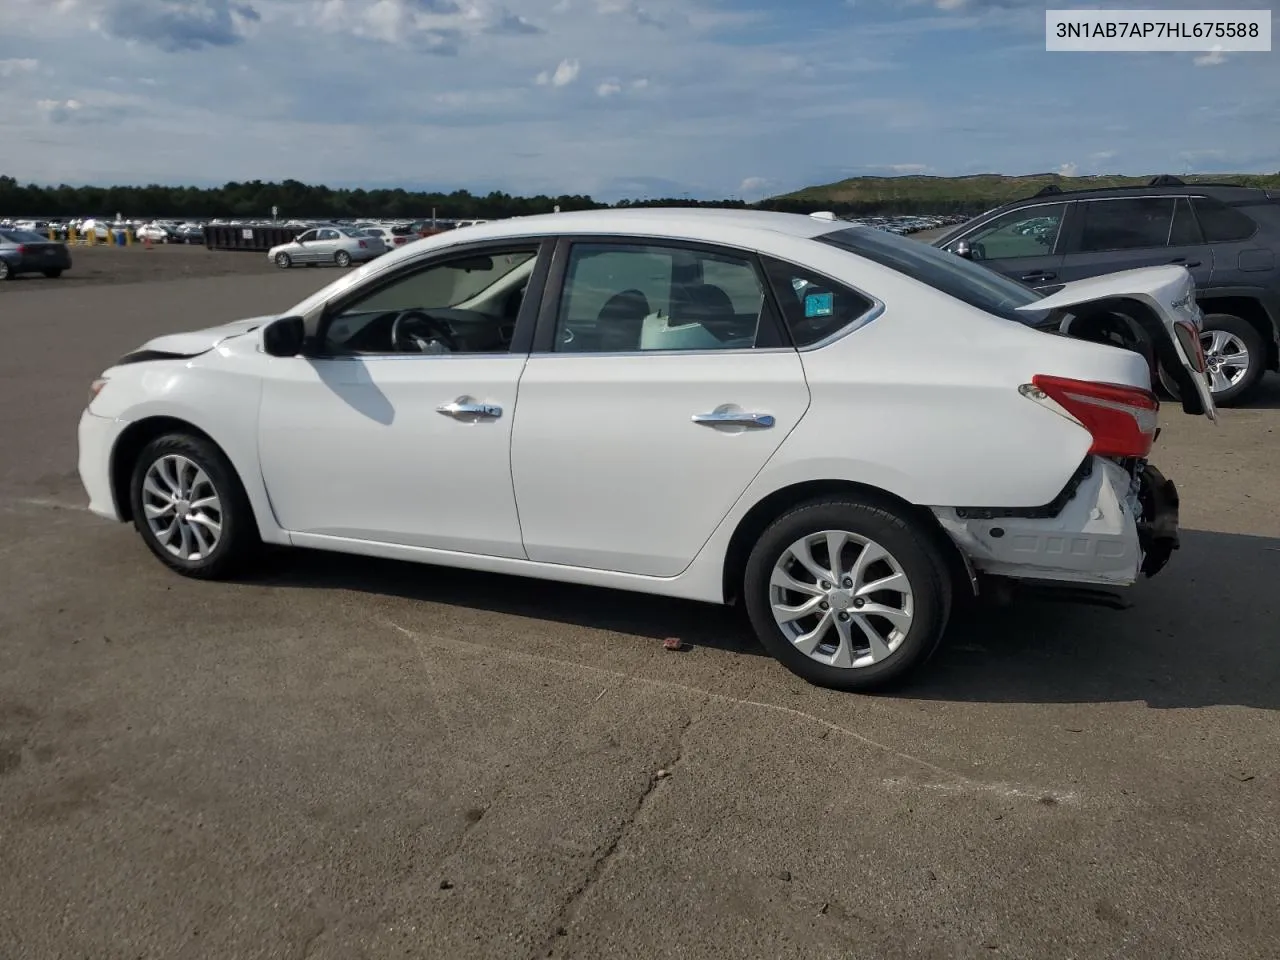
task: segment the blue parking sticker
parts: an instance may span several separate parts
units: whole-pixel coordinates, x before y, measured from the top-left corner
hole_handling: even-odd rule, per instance
[[[804,299],[804,314],[806,318],[822,317],[833,315],[833,293],[809,294]]]

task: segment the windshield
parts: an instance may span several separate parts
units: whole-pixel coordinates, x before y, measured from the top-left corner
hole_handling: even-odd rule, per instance
[[[1041,300],[1042,295],[985,267],[921,241],[873,229],[856,227],[843,229],[816,237],[819,241],[856,254],[908,276],[986,312],[1020,323],[1029,324],[1043,319],[1044,312],[1019,312],[1016,308]]]
[[[34,243],[49,242],[47,237],[30,231],[18,230],[7,230],[2,234],[5,238],[17,243]]]

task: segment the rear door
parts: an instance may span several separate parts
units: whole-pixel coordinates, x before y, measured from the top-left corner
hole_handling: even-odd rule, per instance
[[[675,241],[601,237],[561,240],[539,320],[534,347],[520,382],[512,438],[512,470],[524,546],[530,560],[657,577],[675,577],[687,567],[744,490],[803,416],[810,398],[798,352],[786,342],[757,258],[749,252]]]
[[[1059,201],[1024,206],[1000,215],[953,239],[945,248],[953,252],[956,243],[962,240],[969,242],[973,261],[1032,287],[1051,285],[1058,281],[1062,257],[1060,245],[1064,222],[1070,203]]]
[[[1190,270],[1199,288],[1208,285],[1214,264],[1205,246],[1187,197],[1169,196],[1098,198],[1077,201],[1075,214],[1064,236],[1064,256],[1060,271],[1061,279],[1068,282],[1094,276],[1142,267],[1172,264],[1183,266]]]

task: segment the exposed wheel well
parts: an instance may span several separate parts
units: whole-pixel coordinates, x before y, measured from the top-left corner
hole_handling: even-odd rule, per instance
[[[124,522],[132,521],[132,506],[129,488],[134,465],[143,448],[154,439],[165,434],[177,432],[186,433],[217,444],[208,434],[184,420],[170,417],[151,417],[133,423],[121,433],[112,450],[110,465],[111,493],[119,514]]]
[[[931,511],[911,503],[880,488],[845,480],[823,480],[799,483],[774,491],[749,510],[739,523],[730,540],[724,564],[722,592],[726,603],[735,602],[741,589],[747,561],[753,546],[765,529],[778,517],[795,505],[809,500],[840,495],[852,496],[864,501],[882,505],[908,518],[917,519],[923,530],[932,536],[951,573],[957,596],[972,595],[973,589],[965,561],[959,548],[945,532]]]
[[[1280,354],[1275,341],[1275,328],[1272,320],[1262,303],[1255,299],[1244,296],[1213,297],[1201,295],[1197,300],[1205,314],[1216,313],[1232,314],[1246,321],[1258,331],[1267,352],[1266,369],[1280,369]]]

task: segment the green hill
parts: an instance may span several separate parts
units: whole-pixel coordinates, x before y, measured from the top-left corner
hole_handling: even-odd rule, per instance
[[[856,177],[829,184],[812,186],[764,201],[763,206],[787,208],[794,206],[829,209],[842,213],[975,213],[1009,201],[1031,196],[1047,185],[1054,184],[1064,191],[1115,186],[1144,186],[1151,180],[1151,176],[1106,175],[1067,177],[1052,172],[1020,176],[986,174],[958,177],[920,176]],[[1179,176],[1186,183],[1204,182],[1229,183],[1280,189],[1280,173],[1274,174],[1224,174]]]

